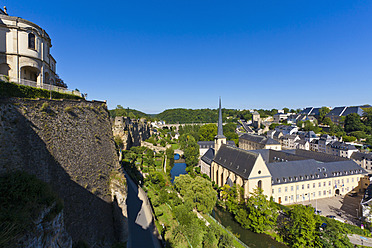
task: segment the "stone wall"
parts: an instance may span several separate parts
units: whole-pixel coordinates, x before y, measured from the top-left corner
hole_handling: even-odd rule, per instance
[[[131,119],[128,117],[116,117],[113,121],[113,135],[121,138],[123,142],[125,151],[129,149],[133,146],[141,146],[142,142],[148,139],[151,135],[151,125],[144,119],[136,120],[138,119]]]
[[[126,241],[128,233],[126,228],[127,220],[125,205],[126,191],[125,181],[120,184],[112,178],[113,172],[121,174],[114,143],[109,115],[105,103],[67,100],[41,100],[13,99],[0,99],[0,173],[7,171],[23,170],[35,175],[42,180],[50,184],[53,188],[64,201],[64,218],[66,229],[74,242],[81,240],[85,241],[92,247],[110,247],[115,241]],[[120,206],[123,211],[117,211]],[[115,184],[115,191],[111,188]],[[121,197],[118,203],[117,197]],[[120,226],[119,230],[114,228]]]

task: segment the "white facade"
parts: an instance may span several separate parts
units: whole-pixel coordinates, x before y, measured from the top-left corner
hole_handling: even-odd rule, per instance
[[[51,43],[51,39],[45,31],[37,25],[31,22],[18,17],[9,16],[1,10],[0,13],[0,74],[7,76],[13,81],[17,82],[24,81],[36,82],[37,85],[46,84],[54,84],[56,79],[56,61],[50,53]]]

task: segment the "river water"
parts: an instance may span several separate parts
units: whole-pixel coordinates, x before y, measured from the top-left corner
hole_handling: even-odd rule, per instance
[[[174,167],[172,168],[170,174],[171,172],[171,180],[172,184],[175,178],[176,177],[183,174],[187,174],[186,170],[186,163],[174,163]],[[175,154],[174,157],[175,160],[179,160],[180,159],[180,155],[179,154]]]
[[[229,228],[234,234],[238,234],[240,235],[239,239],[244,243],[251,248],[285,248],[288,247],[274,240],[269,236],[265,234],[258,234],[250,231],[241,227],[239,223],[236,222],[231,214],[218,207],[215,207],[212,213],[213,217],[224,226]]]

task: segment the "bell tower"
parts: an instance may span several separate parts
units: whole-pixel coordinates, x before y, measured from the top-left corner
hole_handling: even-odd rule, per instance
[[[217,136],[215,136],[215,153],[217,153],[222,144],[226,144],[226,138],[223,134],[222,116],[221,103],[221,97],[219,100],[219,110],[218,123],[218,127]]]

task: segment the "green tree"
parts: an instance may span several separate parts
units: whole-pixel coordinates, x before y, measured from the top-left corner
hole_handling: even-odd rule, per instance
[[[357,140],[357,138],[353,136],[343,135],[342,138],[344,142],[352,142],[356,140]]]
[[[199,140],[204,141],[213,141],[215,137],[217,134],[217,125],[215,124],[208,124],[201,126],[199,130]]]
[[[277,126],[282,125],[278,123],[273,123],[271,124],[270,124],[269,128],[270,130],[274,130]]]
[[[179,137],[181,149],[184,151],[185,161],[188,166],[194,166],[198,164],[199,156],[199,146],[196,141],[194,137],[190,135],[184,134]]]
[[[199,176],[195,178],[190,177],[187,173],[186,175],[181,175],[175,178],[174,183],[175,188],[179,192],[186,202],[188,202],[199,211],[206,213],[210,213],[215,205],[217,199],[217,195],[215,191],[212,186],[211,182]]]
[[[193,247],[200,247],[202,243],[204,234],[203,225],[204,227],[204,222],[203,222],[197,218],[196,214],[192,211],[192,206],[186,203],[175,207],[174,209],[174,213],[176,218],[179,222],[180,225],[176,231],[175,236],[174,234],[176,240],[178,235],[186,235],[189,241]]]
[[[299,248],[306,247],[321,247],[319,235],[319,222],[320,224],[319,216],[314,215],[314,209],[310,206],[306,206],[299,204],[292,207],[286,212],[287,218],[280,224],[279,231],[280,234],[283,238],[285,243],[286,243],[291,247]]]
[[[327,224],[323,226],[323,230],[320,237],[320,244],[321,242],[323,248],[352,248],[353,246],[350,242],[348,237],[347,236],[348,231],[342,223],[336,220],[331,219],[323,217],[322,218],[322,222]]]
[[[367,136],[365,132],[361,131],[353,131],[355,132],[351,132],[350,135],[355,137],[359,140],[361,139],[365,139]]]
[[[319,122],[322,123],[323,123],[325,117],[330,111],[331,110],[327,107],[322,107],[319,111]]]
[[[355,113],[351,113],[353,114],[350,114],[345,117],[344,126],[346,132],[349,133],[355,131],[363,131],[365,127],[364,126],[359,115]]]
[[[289,108],[285,108],[287,107],[283,108],[284,112],[285,113],[289,113]]]
[[[323,120],[323,124],[325,125],[332,126],[333,124],[333,123],[329,117],[325,117]]]
[[[273,202],[267,200],[267,196],[263,194],[263,190],[260,188],[255,188],[253,192],[248,199],[246,205],[248,212],[248,217],[250,221],[249,225],[251,230],[257,233],[261,233],[273,227],[277,220],[278,213]]]

